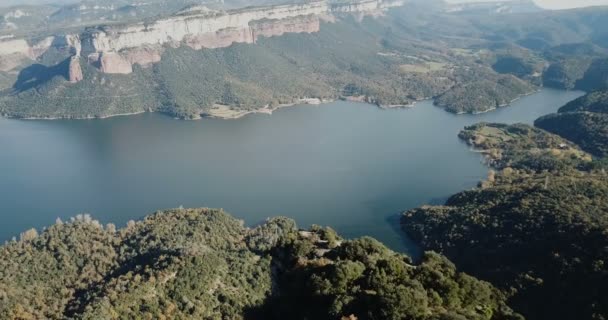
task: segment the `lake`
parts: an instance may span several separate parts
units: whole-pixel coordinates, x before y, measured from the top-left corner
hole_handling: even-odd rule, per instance
[[[480,115],[453,115],[427,102],[418,103],[414,108],[383,110],[370,105],[340,101],[319,106],[298,106],[282,109],[272,115],[254,114],[235,120],[204,119],[200,121],[182,121],[158,114],[145,114],[100,120],[25,121],[0,118],[0,240],[7,240],[25,230],[53,224],[57,217],[67,219],[80,213],[89,213],[103,223],[114,222],[119,226],[162,208],[189,207],[205,207],[222,208],[251,226],[277,214],[294,218],[302,228],[315,224],[331,226],[345,237],[374,236],[394,249],[416,255],[416,249],[399,229],[399,214],[404,210],[426,204],[439,204],[456,192],[473,187],[487,175],[488,168],[484,166],[480,155],[471,151],[456,135],[463,127],[478,122],[531,123],[540,116],[553,112],[566,103],[580,96],[582,92],[544,89],[539,93],[520,99],[511,106]]]

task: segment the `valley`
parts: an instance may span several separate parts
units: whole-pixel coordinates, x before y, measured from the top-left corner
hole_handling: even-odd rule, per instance
[[[608,319],[608,6],[555,11],[545,10],[529,0],[445,2],[441,0],[175,0],[59,0],[53,3],[0,5],[0,202],[0,318],[14,320],[53,319],[172,319],[483,320]]]
[[[534,13],[493,13],[521,26],[521,31],[512,31],[509,38],[496,38],[506,31],[505,22],[489,19],[473,23],[478,14],[475,10],[447,11],[439,4],[414,1],[366,1],[356,2],[316,2],[223,10],[217,10],[202,6],[193,6],[143,22],[89,26],[76,33],[55,32],[24,38],[9,35],[0,40],[0,105],[0,114],[6,117],[33,119],[87,119],[145,112],[162,112],[181,119],[198,119],[209,116],[230,118],[252,112],[269,112],[281,106],[295,104],[305,99],[332,100],[356,98],[382,107],[405,106],[426,99],[434,99],[435,104],[453,113],[480,113],[507,106],[518,98],[537,91],[543,86],[590,91],[607,76],[601,62],[607,54],[600,39],[603,35],[570,30],[568,23],[597,24],[603,20],[589,17],[607,13],[583,10],[564,12],[555,17],[545,12],[539,13],[540,31],[526,31],[526,16]],[[548,32],[548,28],[556,28],[550,43],[534,44],[534,33]],[[423,28],[418,28],[418,19],[433,21]],[[601,30],[601,25],[588,25],[595,30]],[[226,111],[213,113],[219,107]]]

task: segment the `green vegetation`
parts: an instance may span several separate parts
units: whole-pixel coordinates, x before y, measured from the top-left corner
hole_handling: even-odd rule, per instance
[[[596,91],[588,94],[572,101],[561,108],[559,110],[560,113],[571,112],[580,112],[582,111],[598,113],[608,113],[608,90],[602,91]]]
[[[574,144],[556,135],[551,134],[543,130],[523,124],[508,125],[489,123],[481,123],[466,128],[460,132],[459,137],[471,146],[484,154],[488,160],[490,166],[501,170],[507,168],[536,172],[561,170],[571,167],[585,167],[592,161],[591,156],[582,151]]]
[[[0,113],[12,117],[102,117],[116,114],[149,111],[158,111],[182,118],[195,118],[205,113],[216,104],[227,105],[236,110],[248,110],[294,102],[306,97],[333,99],[349,96],[365,96],[367,101],[380,105],[406,105],[418,100],[441,95],[440,104],[452,110],[471,112],[483,111],[507,103],[521,95],[534,91],[533,86],[510,75],[499,75],[491,69],[468,60],[444,55],[436,49],[412,44],[407,28],[401,25],[401,17],[383,20],[368,18],[361,22],[345,16],[338,23],[322,23],[321,32],[312,34],[291,34],[260,40],[255,44],[235,44],[227,48],[197,51],[186,47],[166,48],[161,62],[148,69],[136,68],[132,75],[103,75],[89,65],[82,63],[85,80],[73,85],[66,81],[68,71],[66,60],[54,65],[56,59],[48,59],[48,64],[34,65],[22,70],[13,90],[0,97]],[[467,103],[469,85],[476,88],[481,80],[488,88],[478,94],[481,98],[475,103]],[[424,72],[401,67],[411,65],[424,67]]]
[[[582,79],[577,82],[577,88],[582,90],[589,91],[604,89],[608,89],[608,61],[605,57],[597,59],[592,63]]]
[[[537,90],[532,85],[512,75],[496,76],[491,76],[486,74],[486,76],[479,76],[479,81],[457,85],[451,90],[435,99],[435,104],[444,108],[448,111],[455,113],[476,113],[489,111],[497,108],[506,106],[516,99],[523,95],[531,93]]]
[[[112,115],[148,111],[163,112],[179,118],[196,118],[208,114],[213,105],[223,105],[240,112],[297,102],[301,97],[335,99],[353,96],[378,105],[408,105],[417,100],[434,98],[436,105],[455,113],[479,113],[505,106],[518,97],[534,92],[540,85],[571,89],[594,90],[606,87],[608,50],[604,44],[608,9],[503,14],[445,13],[445,6],[434,3],[412,2],[403,7],[391,9],[383,18],[366,17],[360,21],[348,15],[339,16],[336,22],[322,23],[320,32],[311,34],[291,34],[259,40],[255,45],[236,44],[228,48],[196,51],[186,47],[166,48],[161,62],[147,68],[136,67],[132,75],[106,75],[83,62],[85,80],[77,84],[68,83],[66,57],[53,50],[46,53],[33,65],[29,61],[9,72],[0,73],[0,114],[11,117],[76,118],[103,117]],[[155,12],[165,15],[180,6],[179,2],[165,6],[153,0],[146,9],[124,6],[100,10],[82,21],[94,21],[101,18],[123,23],[133,19],[140,20]],[[56,30],[52,23],[80,14],[71,6],[65,6],[54,13],[48,22],[47,30]]]
[[[510,171],[496,177],[492,184],[486,184],[484,188],[460,193],[451,197],[444,206],[415,209],[404,213],[402,225],[407,234],[426,248],[436,250],[451,258],[458,267],[480,278],[491,282],[510,295],[510,305],[530,319],[605,319],[608,315],[608,300],[604,292],[608,286],[608,254],[606,250],[608,242],[608,177],[604,174],[582,173],[578,172],[532,175],[524,175]]]
[[[38,234],[34,229],[24,233],[19,241],[13,241],[0,248],[0,318],[5,319],[286,319],[464,319],[523,319],[504,304],[504,296],[489,284],[458,272],[446,258],[429,252],[415,266],[408,257],[391,251],[374,239],[342,240],[332,229],[313,226],[310,231],[299,231],[292,220],[276,217],[253,229],[245,228],[241,222],[218,210],[204,209],[176,209],[154,214],[139,222],[130,222],[125,229],[117,230],[113,225],[103,226],[87,216],[80,216],[68,223],[59,222]]]
[[[587,11],[570,11],[557,14],[537,13],[538,18],[532,19],[526,14],[506,14],[490,18],[473,14],[449,14],[431,4],[411,3],[404,7],[392,9],[382,18],[367,17],[359,21],[347,15],[341,17],[334,23],[322,23],[320,32],[311,34],[291,34],[259,40],[255,45],[236,44],[228,48],[196,51],[186,47],[166,48],[161,62],[145,69],[137,67],[131,75],[113,75],[101,74],[83,61],[85,80],[77,84],[67,83],[67,65],[53,49],[40,57],[39,65],[23,66],[15,69],[20,79],[14,80],[10,72],[0,74],[3,87],[13,87],[0,94],[0,114],[14,117],[101,117],[117,114],[147,111],[157,111],[184,118],[195,118],[205,114],[216,104],[226,105],[235,110],[249,110],[295,102],[304,97],[335,99],[351,96],[364,97],[366,101],[380,105],[407,105],[417,100],[434,98],[437,105],[455,113],[477,113],[508,105],[512,100],[536,90],[542,80],[545,63],[551,65],[545,73],[549,75],[564,62],[584,60],[589,63],[574,68],[580,75],[565,80],[556,75],[551,77],[556,87],[570,80],[574,84],[583,78],[592,64],[606,57],[606,50],[594,44],[589,48],[582,45],[595,35],[584,31],[574,32],[567,25],[586,25]],[[547,37],[547,48],[526,48],[521,42],[533,35]],[[605,74],[602,68],[594,68],[599,74],[586,77],[595,82]],[[542,21],[546,24],[530,26],[531,21]],[[604,10],[598,10],[599,18],[607,14]],[[87,97],[104,97],[94,101]],[[565,45],[572,42],[581,47]],[[600,28],[590,24],[587,28]]]
[[[540,127],[548,131],[552,132],[579,144],[581,148],[599,157],[603,157],[608,156],[608,114],[596,113],[576,112],[578,113],[564,113],[549,115],[537,120],[535,124]]]
[[[92,66],[80,61],[85,79],[77,84],[71,84],[66,80],[69,60],[65,60],[55,66],[50,67],[40,64],[32,65],[21,72],[20,78],[16,84],[22,89],[11,91],[4,96],[0,96],[0,114],[11,117],[26,118],[83,118],[104,117],[119,114],[137,113],[149,110],[159,110],[157,85],[154,84],[153,76],[149,70],[141,70],[131,75],[113,75],[100,73]]]
[[[105,75],[83,61],[85,80],[73,85],[66,80],[68,73],[65,53],[51,50],[35,61],[23,61],[20,67],[0,73],[0,114],[11,117],[84,118],[148,111],[163,112],[181,118],[197,118],[208,113],[214,105],[225,105],[239,112],[297,102],[301,97],[335,99],[353,96],[382,106],[407,105],[422,99],[434,99],[436,105],[455,113],[479,113],[505,106],[518,97],[534,92],[540,85],[569,89],[596,90],[608,86],[608,46],[606,40],[608,10],[603,8],[549,12],[494,14],[476,10],[447,14],[444,4],[411,1],[403,7],[392,9],[383,17],[357,19],[348,15],[340,15],[335,22],[322,23],[320,32],[311,34],[291,34],[259,40],[255,45],[236,44],[228,48],[195,51],[186,47],[166,48],[161,62],[149,68],[136,67],[133,75]],[[74,6],[66,6],[54,12],[42,28],[38,23],[22,29],[31,38],[41,39],[45,34],[30,34],[27,29],[80,32],[70,22],[87,21],[91,23],[103,18],[108,24],[145,19],[151,15],[165,15],[181,6],[181,0],[166,5],[154,0],[141,7],[124,4],[83,13]],[[93,15],[76,19],[79,14]],[[69,25],[60,25],[66,19]]]
[[[551,64],[545,72],[543,81],[546,86],[563,89],[573,89],[577,88],[577,81],[583,78],[585,73],[591,65],[591,59],[581,57],[573,58],[560,60]]]
[[[608,319],[608,300],[604,292],[608,287],[608,181],[606,159],[593,159],[581,149],[598,156],[604,156],[608,147],[606,112],[606,92],[595,92],[574,101],[561,108],[559,114],[542,117],[536,121],[537,128],[526,125],[479,124],[466,128],[458,135],[470,145],[484,152],[494,170],[478,188],[453,195],[443,206],[427,206],[405,212],[402,217],[402,227],[407,234],[425,248],[444,254],[466,272],[497,285],[508,297],[511,305],[528,319]]]
[[[561,136],[579,145],[582,149],[599,157],[604,157],[608,156],[608,91],[605,90],[591,93],[572,102],[561,108],[557,114],[548,115],[537,120],[534,125]]]

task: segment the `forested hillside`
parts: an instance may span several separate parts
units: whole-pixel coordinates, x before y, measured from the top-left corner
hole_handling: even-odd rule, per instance
[[[39,234],[34,230],[24,232],[19,241],[13,241],[0,248],[0,319],[322,319],[501,319],[522,319],[505,305],[503,295],[489,284],[458,272],[452,263],[440,255],[427,252],[416,265],[407,256],[393,252],[372,238],[343,240],[333,230],[316,226],[307,231],[299,231],[292,220],[277,217],[251,230],[222,211],[207,209],[177,209],[157,213],[137,222],[130,222],[126,228],[118,229],[112,225],[103,226],[88,216],[80,216],[67,223],[59,221]]]
[[[545,86],[589,91],[606,87],[608,78],[606,33],[607,9],[601,8],[547,12],[490,14],[477,11],[447,12],[445,6],[438,2],[415,1],[377,16],[341,15],[322,19],[319,32],[292,34],[258,39],[255,44],[234,44],[227,48],[194,50],[185,46],[166,46],[159,49],[162,54],[161,60],[143,68],[136,64],[131,74],[110,74],[102,72],[84,58],[79,60],[84,80],[70,83],[70,59],[53,48],[34,60],[26,59],[15,67],[0,71],[0,114],[11,117],[30,118],[87,118],[148,111],[163,112],[180,118],[195,118],[212,115],[218,106],[239,113],[255,110],[271,110],[279,105],[299,102],[301,98],[339,99],[348,97],[387,107],[408,105],[422,99],[433,99],[437,105],[453,113],[477,113],[507,106],[511,101]]]
[[[556,171],[574,167],[581,168],[590,166],[593,158],[574,144],[558,136],[528,125],[522,124],[509,125],[492,123],[481,123],[466,128],[460,132],[459,137],[476,150],[483,153],[491,167],[502,170],[507,168],[525,171],[533,173],[540,173],[544,171]]]
[[[552,132],[580,145],[581,148],[593,154],[598,157],[604,157],[608,156],[608,91],[605,90],[592,93],[573,101],[559,110],[559,113],[545,116],[536,121],[535,125],[550,132]]]
[[[576,172],[519,176],[516,171],[495,177],[496,181],[484,184],[484,188],[463,192],[451,197],[443,207],[425,207],[405,212],[402,221],[403,229],[425,248],[435,250],[448,256],[463,270],[495,284],[511,297],[510,302],[516,309],[530,319],[604,319],[608,314],[608,301],[604,293],[608,288],[608,233],[608,176],[600,173],[594,174]]]
[[[460,134],[461,139],[484,153],[494,171],[474,190],[464,191],[453,196],[442,206],[428,206],[404,212],[401,223],[405,232],[426,249],[438,251],[453,260],[459,268],[499,287],[507,295],[513,307],[530,319],[606,319],[608,315],[608,302],[604,293],[608,288],[608,189],[607,161],[601,158],[608,148],[605,92],[595,92],[574,101],[563,107],[558,114],[543,117],[536,121],[537,128],[524,125],[480,124],[466,128]],[[581,150],[591,152],[595,158]],[[546,129],[558,135],[542,130]]]
[[[512,100],[538,89],[532,84],[509,74],[499,74],[488,65],[476,63],[474,53],[458,54],[443,46],[440,38],[429,41],[413,40],[409,25],[402,25],[413,14],[406,10],[395,9],[391,14],[382,18],[365,17],[362,22],[347,15],[334,22],[322,23],[320,32],[308,34],[288,34],[278,37],[260,39],[256,44],[234,44],[227,48],[195,50],[186,47],[166,48],[161,61],[147,68],[136,66],[132,74],[105,74],[83,61],[80,62],[84,80],[77,83],[67,82],[69,61],[61,61],[47,53],[38,64],[19,70],[19,74],[6,73],[5,94],[0,97],[0,114],[12,117],[29,118],[86,118],[147,111],[158,111],[182,118],[195,118],[212,113],[214,106],[225,105],[235,110],[246,111],[298,102],[300,98],[335,99],[353,97],[381,106],[397,106],[408,105],[418,100],[438,97],[437,104],[454,113],[485,111],[506,105]],[[470,88],[479,88],[478,92],[470,92]]]

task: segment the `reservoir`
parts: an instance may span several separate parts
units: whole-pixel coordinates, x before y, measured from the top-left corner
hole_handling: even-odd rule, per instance
[[[145,114],[99,120],[69,120],[41,121],[0,119],[0,241],[5,241],[32,227],[40,228],[53,224],[58,217],[65,220],[80,213],[88,213],[103,223],[112,222],[122,226],[129,220],[136,220],[159,209],[180,207],[206,207],[221,208],[252,226],[272,216],[287,216],[295,219],[301,228],[314,224],[330,226],[347,238],[371,235],[396,250],[413,253],[416,249],[399,229],[399,213],[424,204],[440,204],[451,194],[473,187],[487,175],[488,168],[484,166],[480,155],[471,151],[456,135],[464,127],[478,122],[531,123],[540,116],[554,112],[566,103],[580,96],[582,92],[544,89],[538,93],[522,98],[509,107],[478,115],[454,115],[434,106],[431,101],[420,102],[412,108],[383,110],[366,104],[339,101],[319,106],[296,106],[275,111],[273,115],[255,114],[234,120],[204,119],[200,121],[181,121],[159,114]]]

